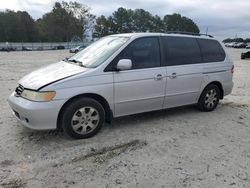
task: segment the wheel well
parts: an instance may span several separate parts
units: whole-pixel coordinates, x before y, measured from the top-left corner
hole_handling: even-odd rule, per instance
[[[222,85],[219,81],[215,81],[210,83],[205,87],[207,87],[209,85],[213,84],[217,86],[220,90],[220,99],[223,99],[224,95],[224,91]]]
[[[103,107],[105,111],[105,121],[109,123],[111,122],[113,116],[112,111],[110,108],[110,107],[106,99],[103,97],[97,94],[89,93],[85,93],[87,94],[82,94],[75,96],[71,98],[65,103],[64,104],[61,108],[59,112],[59,114],[57,120],[57,128],[60,129],[61,121],[60,123],[62,113],[64,108],[70,103],[74,100],[77,100],[75,99],[86,97],[94,99],[100,103]]]

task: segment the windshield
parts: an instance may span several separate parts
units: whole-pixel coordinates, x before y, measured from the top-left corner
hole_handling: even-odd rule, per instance
[[[89,68],[94,68],[100,65],[104,62],[116,51],[130,38],[127,37],[109,36],[100,39],[89,46],[75,55],[68,59],[69,60],[67,61],[80,63],[82,67],[83,66]]]

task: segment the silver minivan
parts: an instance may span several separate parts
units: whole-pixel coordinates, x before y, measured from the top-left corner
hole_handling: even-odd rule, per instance
[[[141,33],[132,33],[130,34],[120,34],[103,37],[75,55],[62,61],[39,69],[29,74],[20,80],[17,88],[8,99],[9,104],[18,120],[28,128],[40,130],[62,128],[68,135],[74,138],[88,138],[97,133],[105,122],[110,122],[112,118],[144,112],[169,108],[186,105],[196,104],[201,111],[213,111],[221,99],[232,92],[233,84],[232,80],[234,69],[233,63],[220,43],[210,36],[179,34]]]

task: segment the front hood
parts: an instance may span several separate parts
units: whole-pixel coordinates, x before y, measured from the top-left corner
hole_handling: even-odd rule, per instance
[[[69,63],[62,61],[61,62],[55,63],[41,68],[37,70],[32,72],[24,77],[19,81],[19,85],[20,84],[25,88],[36,90],[40,88],[53,82],[53,83],[64,78],[68,77],[84,72],[88,70],[88,68],[80,67],[80,66]]]

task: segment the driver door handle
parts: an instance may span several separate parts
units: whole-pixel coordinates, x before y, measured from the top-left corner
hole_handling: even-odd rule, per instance
[[[158,80],[161,80],[163,78],[162,74],[158,74],[153,78],[157,81]]]

